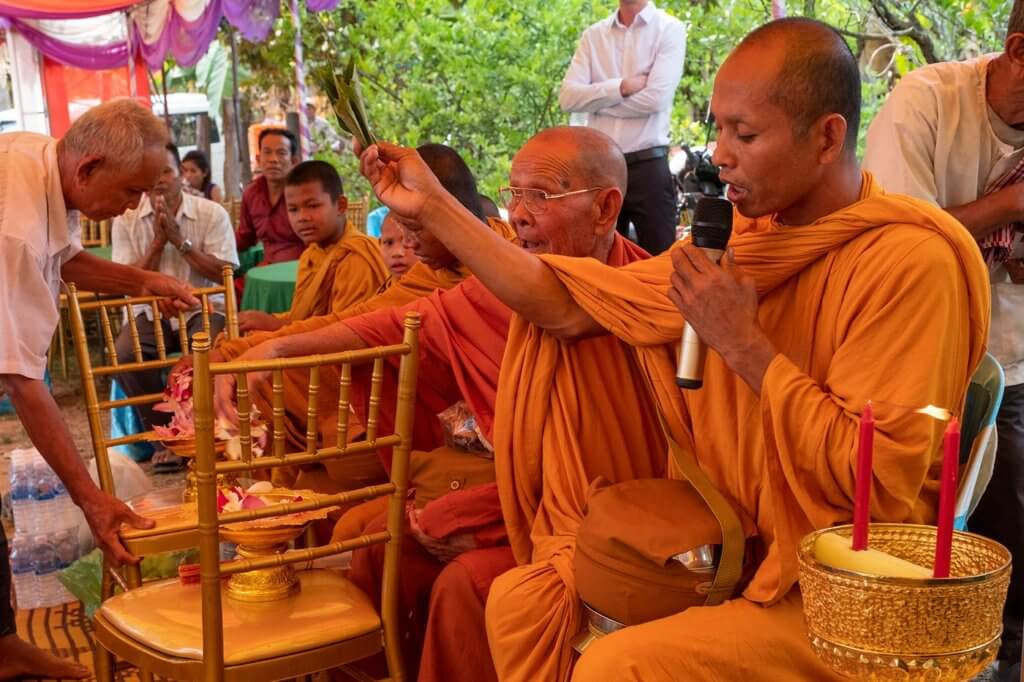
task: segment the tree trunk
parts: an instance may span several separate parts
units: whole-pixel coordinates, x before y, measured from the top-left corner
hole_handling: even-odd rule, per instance
[[[202,113],[197,116],[196,127],[196,146],[206,155],[207,159],[211,159],[211,122],[208,113]]]
[[[237,142],[237,124],[232,100],[225,98],[222,102],[222,112],[223,128],[221,138],[224,144],[224,163],[223,174],[225,199],[235,199],[241,197],[242,177],[242,165],[248,165],[246,157],[241,157]],[[244,158],[245,164],[241,163]]]

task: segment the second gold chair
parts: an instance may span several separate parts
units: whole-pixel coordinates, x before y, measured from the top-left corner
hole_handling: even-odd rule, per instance
[[[209,338],[198,334],[194,342],[194,408],[197,439],[198,517],[201,584],[183,584],[176,579],[148,584],[106,600],[94,618],[98,679],[112,680],[113,656],[128,660],[146,671],[166,677],[211,682],[293,678],[339,666],[385,651],[391,681],[399,682],[405,678],[399,648],[397,596],[401,538],[404,528],[418,355],[418,316],[411,314],[406,318],[403,344],[328,355],[248,362],[209,363]],[[393,447],[390,483],[252,509],[218,514],[216,477],[261,469],[317,463],[384,447]],[[219,540],[238,535],[237,525],[262,520],[271,533],[275,516],[307,512],[388,495],[387,530],[311,549],[292,550],[220,563]],[[231,580],[286,565],[295,565],[379,543],[386,543],[381,613],[377,612],[371,600],[340,573],[330,569],[309,569],[298,572],[298,591],[257,603],[232,590]],[[336,442],[317,447],[317,413],[320,367],[340,364],[339,415],[348,415],[353,365],[373,362],[366,440],[348,443],[346,418],[340,422]],[[213,432],[213,384],[215,376],[236,375],[242,452],[240,461],[216,462]],[[303,451],[285,453],[283,379],[284,370],[309,369],[308,441]],[[274,439],[270,453],[254,458],[249,420],[249,373],[271,373]],[[377,428],[382,392],[381,370],[387,359],[400,359],[394,433],[380,435]],[[122,535],[129,541],[188,527],[182,523],[148,530],[125,530]],[[371,679],[362,672],[346,669],[355,679]]]

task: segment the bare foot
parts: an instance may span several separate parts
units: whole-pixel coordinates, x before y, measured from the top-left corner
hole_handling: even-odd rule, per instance
[[[15,633],[0,639],[0,680],[10,680],[23,676],[58,679],[85,679],[91,675],[90,671],[85,667],[76,663],[58,658],[47,652],[37,648],[20,639]]]

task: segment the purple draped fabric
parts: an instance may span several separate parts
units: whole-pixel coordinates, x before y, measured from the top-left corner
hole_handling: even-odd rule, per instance
[[[141,55],[150,69],[159,70],[167,55],[172,55],[178,64],[191,67],[203,56],[216,36],[221,17],[225,17],[250,42],[261,42],[267,38],[280,12],[280,0],[211,0],[199,18],[191,22],[184,20],[173,8],[162,33],[154,43],[144,43],[136,25],[131,28],[131,53]],[[102,45],[82,45],[70,43],[54,38],[23,22],[18,18],[71,18],[71,15],[54,16],[49,14],[9,7],[0,2],[0,27],[9,27],[23,35],[41,53],[60,62],[74,67],[99,70],[121,67],[128,63],[128,46],[125,42]],[[307,10],[314,12],[334,10],[341,0],[306,0]],[[107,12],[75,14],[75,18],[96,16]]]
[[[128,65],[128,45],[124,42],[101,45],[77,45],[58,40],[15,18],[5,18],[0,21],[0,26],[9,26],[15,30],[40,52],[50,58],[70,66],[94,70],[104,70]]]
[[[170,53],[178,64],[185,67],[194,65],[207,51],[211,42],[215,39],[222,14],[222,0],[211,0],[202,13],[195,21],[189,22],[172,9],[167,22],[157,41],[150,43],[143,42],[136,26],[132,26],[132,42],[134,50],[143,57],[144,61],[151,70],[158,71]]]
[[[233,26],[238,29],[244,38],[252,42],[261,42],[266,39],[279,14],[281,4],[280,0],[223,0],[224,15]]]
[[[308,10],[312,12],[329,11],[336,9],[340,3],[340,0],[307,0],[306,5]]]

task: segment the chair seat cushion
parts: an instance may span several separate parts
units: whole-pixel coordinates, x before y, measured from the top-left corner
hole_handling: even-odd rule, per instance
[[[225,580],[221,584],[225,664],[233,665],[283,656],[371,633],[381,627],[380,617],[369,598],[341,574],[330,570],[299,571],[301,589],[295,595],[276,601],[260,603],[240,602],[227,597]],[[202,622],[201,590],[198,584],[181,585],[177,578],[148,584],[113,597],[102,605],[101,612],[112,626],[148,647],[175,657],[198,660],[202,657]]]

